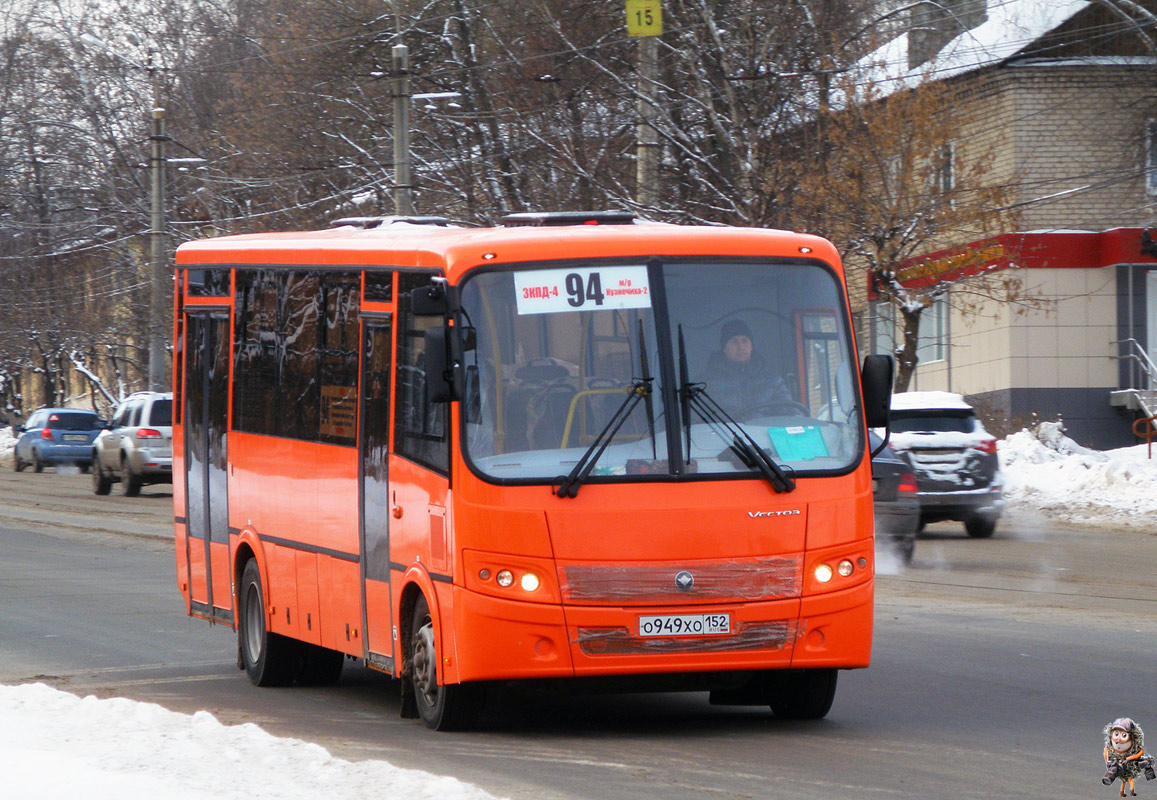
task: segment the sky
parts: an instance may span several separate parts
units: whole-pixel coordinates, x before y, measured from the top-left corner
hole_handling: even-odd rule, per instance
[[[384,761],[347,762],[333,756],[321,746],[294,739],[274,737],[253,724],[223,726],[211,713],[180,714],[152,704],[120,699],[83,698],[39,684],[0,687],[0,756],[5,796],[99,800],[120,800],[125,797],[163,797],[167,800],[229,800],[247,798],[294,800],[319,797],[396,796],[450,800],[484,800],[495,796],[455,779],[396,767]],[[1059,520],[1125,526],[1146,523],[1157,509],[1157,460],[1148,460],[1146,445],[1101,452],[1085,449],[1065,436],[1060,423],[1043,423],[1033,432],[1021,431],[997,443],[1005,481],[1005,495],[1011,507],[1029,507]],[[13,440],[7,428],[0,430],[0,460],[8,463]]]

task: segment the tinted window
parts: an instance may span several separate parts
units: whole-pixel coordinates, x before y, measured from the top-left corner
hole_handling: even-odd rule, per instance
[[[125,403],[121,405],[118,409],[114,418],[113,423],[113,427],[122,427],[128,424],[128,420],[131,414],[132,404]]]
[[[975,430],[975,419],[970,412],[954,413],[950,412],[918,413],[892,411],[890,419],[890,428],[894,433],[911,432],[947,432],[970,433]]]
[[[320,388],[319,433],[321,441],[351,445],[355,444],[359,321],[358,316],[360,283],[357,275],[324,275],[321,285],[321,301],[324,323],[319,330],[318,350],[319,354]]]
[[[392,298],[393,272],[367,272],[365,276],[365,297],[366,301],[389,302]]]
[[[188,270],[189,294],[193,296],[228,297],[230,293],[230,272],[227,268],[217,270]]]
[[[448,473],[449,465],[447,412],[448,403],[427,403],[427,385],[425,367],[424,334],[426,329],[443,324],[442,318],[430,316],[416,316],[411,313],[409,292],[416,288],[430,284],[430,275],[401,273],[399,277],[399,316],[395,426],[395,448],[398,453],[444,473]]]
[[[82,431],[95,430],[99,428],[99,419],[95,414],[83,413],[76,413],[58,412],[50,415],[47,427],[54,430],[77,430]]]
[[[155,426],[170,426],[172,423],[172,411],[173,401],[168,399],[160,399],[153,402],[151,407],[148,424]]]
[[[360,280],[356,273],[321,274],[315,271],[277,272],[265,271],[237,273],[234,391],[234,428],[242,431],[307,440],[353,445],[356,421],[357,349]]]

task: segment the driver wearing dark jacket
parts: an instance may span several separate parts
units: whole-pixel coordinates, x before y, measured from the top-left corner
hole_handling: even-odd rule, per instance
[[[770,409],[795,402],[781,376],[772,373],[764,359],[754,351],[754,340],[749,327],[741,320],[731,320],[723,325],[720,334],[720,351],[712,354],[705,370],[706,391],[731,417],[745,417],[760,409]]]

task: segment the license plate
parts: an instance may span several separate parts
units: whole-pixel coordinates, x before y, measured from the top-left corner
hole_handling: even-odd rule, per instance
[[[725,613],[713,614],[657,615],[640,616],[638,620],[638,631],[640,637],[667,636],[690,636],[721,635],[730,633],[730,615]]]
[[[84,434],[63,434],[63,441],[71,441],[88,442],[88,436]]]

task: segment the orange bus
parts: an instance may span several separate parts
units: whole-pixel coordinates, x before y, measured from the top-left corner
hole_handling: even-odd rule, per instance
[[[777,717],[819,718],[831,708],[838,669],[867,667],[871,646],[874,562],[871,472],[865,427],[886,425],[892,363],[870,355],[858,371],[842,267],[836,249],[823,238],[780,231],[641,223],[619,212],[512,214],[495,228],[459,228],[437,218],[358,218],[324,231],[231,236],[183,244],[176,253],[174,490],[177,578],[189,614],[234,627],[239,639],[238,664],[256,685],[334,682],[348,656],[400,679],[402,713],[438,730],[469,727],[490,687],[516,679],[560,687],[710,691],[712,703],[767,705]]]

